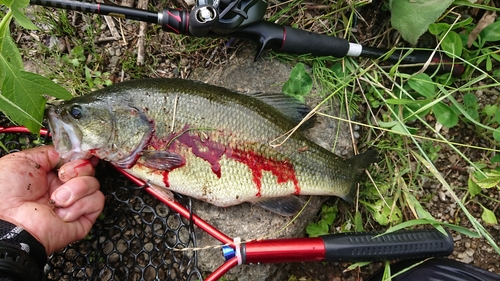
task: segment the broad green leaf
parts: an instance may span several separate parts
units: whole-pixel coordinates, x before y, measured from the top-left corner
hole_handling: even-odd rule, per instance
[[[476,196],[477,194],[481,193],[482,189],[481,188],[478,184],[476,184],[472,178],[469,178],[468,181],[468,190],[472,197]]]
[[[466,19],[455,24],[451,25],[447,23],[443,23],[439,22],[440,23],[434,23],[430,24],[428,30],[431,34],[436,35],[440,35],[444,33],[450,29],[451,28],[455,29],[455,30],[463,27],[468,26],[472,23],[473,19],[474,18],[470,17]]]
[[[450,30],[450,24],[446,23],[433,23],[429,25],[428,30],[432,35],[439,35],[446,32],[449,28]]]
[[[434,104],[433,109],[434,114],[436,117],[438,122],[444,126],[448,128],[454,127],[458,122],[458,117],[451,107],[441,102]]]
[[[91,89],[92,88],[94,87],[94,84],[91,73],[90,74],[90,70],[86,65],[85,67],[85,76],[87,83]]]
[[[30,2],[29,0],[17,0],[12,3],[11,7],[13,15],[17,23],[23,27],[24,28],[32,30],[38,29],[33,23],[30,19],[27,18],[22,10],[28,6]]]
[[[423,73],[421,73],[411,77],[407,82],[410,87],[411,88],[423,97],[430,98],[434,97],[436,94],[436,87],[434,83],[431,78],[427,74]]]
[[[500,141],[500,128],[498,128],[493,132],[493,136],[496,141]]]
[[[500,124],[500,111],[497,111],[495,114],[494,121]]]
[[[497,225],[498,223],[497,219],[494,213],[494,212],[483,206],[483,211],[481,217],[481,218],[486,224],[493,225]]]
[[[493,42],[500,41],[500,21],[497,21],[487,26],[481,31],[480,35],[482,38],[484,40],[488,42]]]
[[[498,113],[498,106],[496,105],[490,105],[488,104],[484,106],[483,110],[482,110],[484,114],[491,117]]]
[[[41,126],[41,122],[36,118],[31,115],[33,114],[28,113],[23,107],[8,99],[4,96],[0,94],[0,110],[7,116],[16,123],[23,125],[28,128],[32,132],[36,132]],[[43,106],[38,108],[37,111],[44,109],[45,105],[45,100],[41,97],[37,97],[33,102],[40,104]],[[33,108],[29,109],[33,111]]]
[[[311,237],[317,237],[323,235],[325,235],[329,233],[328,231],[329,229],[328,225],[327,225],[323,223],[310,223],[306,228],[306,233]]]
[[[0,28],[0,85],[5,78],[7,72],[12,71],[9,68],[20,70],[24,69],[22,58],[17,47],[13,41],[10,35],[9,25],[11,17],[11,15],[9,12],[2,21],[3,25]]]
[[[391,198],[387,198],[384,200],[380,199],[373,204],[370,204],[366,202],[362,202],[370,211],[372,213],[373,217],[380,225],[384,226],[390,224],[397,224],[401,223],[402,219],[402,215],[401,211],[398,206],[393,204],[393,200]]]
[[[496,60],[496,61],[500,61],[500,55],[497,54],[493,52],[490,52],[489,55],[490,56]]]
[[[391,12],[391,22],[393,27],[400,32],[403,39],[414,45],[417,43],[418,39],[428,28],[430,24],[435,22],[453,2],[453,0],[391,0],[389,5]]]
[[[441,45],[442,49],[451,53],[457,56],[461,56],[463,47],[462,43],[462,39],[460,37],[456,32],[452,31],[450,31],[447,35],[442,41]]]
[[[490,172],[486,173],[486,177],[485,177],[481,179],[476,179],[476,184],[481,188],[487,189],[490,188],[497,186],[500,184],[500,172],[498,172],[494,170],[493,170]]]
[[[390,128],[396,125],[397,123],[398,125],[398,121],[391,121],[389,122],[379,121],[377,122],[380,127],[385,128]]]
[[[476,95],[475,95],[471,93],[466,93],[463,97],[463,102],[465,106],[469,107],[473,107],[477,105],[477,99]]]
[[[490,56],[487,56],[486,59],[486,68],[485,66],[486,71],[490,72],[492,69],[492,61]]]
[[[11,71],[6,73],[6,77],[2,86],[2,101],[0,109],[15,122],[25,126],[33,133],[38,134],[41,124],[45,107],[45,99],[42,95],[48,95],[63,99],[68,99],[73,96],[63,88],[52,81],[44,77],[37,74],[21,71],[10,67]]]
[[[469,116],[474,120],[478,120],[479,114],[478,110],[474,108],[467,108],[466,111]]]
[[[406,126],[398,122],[396,125],[391,128],[391,132],[392,131],[396,133],[404,135],[410,134],[414,134],[418,132],[418,130],[414,128]]]
[[[31,20],[27,18],[22,10],[28,6],[30,2],[29,0],[2,0],[0,3],[6,6],[11,9],[10,11],[18,24],[27,29],[32,29],[30,30],[38,29],[31,21]]]
[[[302,101],[304,100],[304,96],[310,92],[312,88],[312,78],[307,72],[304,64],[298,63],[292,70],[290,74],[289,80],[285,83],[282,89],[283,93],[294,97]]]
[[[323,205],[322,207],[321,214],[321,218],[317,223],[313,223],[309,224],[306,228],[306,232],[309,236],[313,237],[317,237],[317,236],[329,234],[329,229],[336,217],[338,212],[338,208],[336,205],[332,206]]]
[[[15,1],[13,0],[0,0],[0,4],[3,5],[4,5],[10,8],[11,7],[13,2]]]
[[[500,154],[497,154],[493,156],[490,161],[492,163],[490,164],[500,163]]]
[[[340,78],[344,78],[346,75],[345,70],[344,72],[342,64],[338,63],[334,63],[330,69],[334,74],[336,77]]]

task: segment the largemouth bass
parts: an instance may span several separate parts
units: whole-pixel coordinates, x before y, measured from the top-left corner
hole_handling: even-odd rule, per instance
[[[352,201],[360,172],[376,160],[376,152],[371,150],[349,159],[343,159],[302,136],[298,131],[280,146],[271,146],[270,142],[287,133],[298,124],[307,112],[306,107],[294,99],[281,94],[262,94],[246,95],[223,88],[187,80],[171,79],[147,79],[123,82],[65,102],[57,106],[48,108],[46,112],[55,147],[63,159],[67,161],[95,156],[124,169],[131,174],[146,181],[153,186],[184,194],[220,206],[225,207],[250,201],[270,210],[285,215],[295,214],[302,207],[301,200],[296,195],[321,195],[338,196],[348,201]]]

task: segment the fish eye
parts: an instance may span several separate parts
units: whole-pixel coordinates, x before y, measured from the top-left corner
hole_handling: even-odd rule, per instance
[[[69,112],[71,116],[75,119],[80,119],[82,116],[82,109],[80,105],[75,105],[71,107],[70,112]]]

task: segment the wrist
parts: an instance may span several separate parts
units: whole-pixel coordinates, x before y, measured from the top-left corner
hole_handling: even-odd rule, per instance
[[[44,246],[29,233],[22,228],[6,221],[0,220],[0,270],[1,276],[7,276],[15,280],[42,280],[42,271],[47,259],[47,258]]]

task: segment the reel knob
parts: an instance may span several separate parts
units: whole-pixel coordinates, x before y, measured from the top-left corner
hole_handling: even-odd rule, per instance
[[[200,5],[202,6],[197,6],[192,10],[190,14],[189,25],[189,30],[192,35],[196,37],[202,37],[207,35],[211,27],[215,26],[219,21],[219,15],[217,11],[213,6],[209,5]]]

